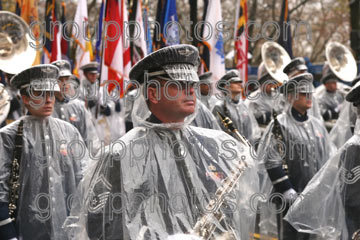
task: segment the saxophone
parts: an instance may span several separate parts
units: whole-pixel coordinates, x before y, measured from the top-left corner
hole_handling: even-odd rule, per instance
[[[215,201],[214,199],[209,202],[206,209],[212,209],[211,213],[207,213],[198,220],[193,229],[192,234],[199,236],[206,240],[211,238],[216,227],[215,222],[221,222],[225,217],[221,209],[221,208],[226,202],[224,198],[227,194],[231,193],[241,177],[248,166],[247,166],[246,162],[241,160],[238,163],[235,168],[231,170],[231,175],[222,181],[222,185],[216,190],[215,195]],[[250,147],[250,143],[243,137],[233,125],[229,117],[225,117],[220,113],[218,112],[219,117],[221,118],[222,122],[226,128],[234,134],[238,140]],[[234,233],[225,233],[222,237],[222,239],[235,239]]]
[[[193,229],[192,233],[206,240],[210,239],[216,227],[215,222],[220,222],[224,219],[224,215],[221,210],[221,206],[223,206],[225,202],[224,195],[231,193],[234,188],[247,167],[247,162],[241,161],[237,164],[236,168],[231,170],[231,176],[223,180],[221,187],[219,187],[215,193],[215,200],[211,200],[205,209],[212,209],[211,213],[207,213],[198,220]],[[228,234],[229,236],[228,238],[236,239],[232,234]]]
[[[15,142],[14,155],[11,166],[11,173],[9,181],[10,192],[9,193],[9,206],[8,204],[9,211],[9,215],[12,220],[15,221],[15,215],[17,207],[17,202],[19,198],[20,176],[20,163],[22,151],[23,143],[23,120],[21,120],[18,126],[17,133],[15,138]]]

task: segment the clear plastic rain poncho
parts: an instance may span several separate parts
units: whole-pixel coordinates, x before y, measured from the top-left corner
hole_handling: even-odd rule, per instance
[[[194,119],[191,123],[192,126],[200,127],[205,128],[212,129],[221,130],[220,126],[219,126],[218,122],[215,117],[207,107],[198,99],[197,100],[197,105],[196,103],[197,108],[196,115]]]
[[[65,225],[73,239],[161,239],[166,239],[169,235],[191,232],[198,218],[203,214],[200,209],[206,207],[216,190],[221,184],[221,180],[230,175],[230,171],[241,158],[247,162],[248,166],[232,193],[226,196],[227,208],[225,219],[221,224],[214,220],[218,232],[233,231],[236,235],[236,239],[247,239],[254,226],[254,213],[251,209],[250,198],[258,190],[257,168],[249,153],[249,148],[239,143],[233,138],[221,131],[188,126],[193,119],[194,114],[187,117],[184,123],[176,123],[164,124],[147,121],[151,114],[147,107],[144,97],[142,95],[135,101],[132,113],[132,119],[135,128],[122,137],[104,156],[86,175],[80,186],[81,193]],[[231,144],[224,148],[227,142]]]
[[[286,103],[283,113],[277,116],[278,121],[284,138],[283,142],[276,139],[273,133],[274,123],[274,119],[269,123],[261,139],[258,143],[257,152],[257,157],[259,170],[261,194],[262,199],[259,203],[258,210],[261,209],[258,224],[261,234],[277,236],[277,224],[276,217],[278,206],[277,208],[271,200],[273,196],[276,196],[276,192],[267,172],[267,169],[272,169],[283,165],[283,159],[288,164],[288,177],[295,190],[299,193],[304,189],[306,185],[316,173],[336,151],[335,147],[331,142],[327,132],[321,121],[309,114],[307,120],[303,122],[296,121],[291,112],[292,104]],[[278,146],[285,151],[281,157]]]
[[[345,91],[340,88],[335,92],[333,93],[327,92],[325,88],[322,88],[318,87],[315,94],[314,95],[318,102],[320,109],[321,114],[322,116],[330,109],[334,110],[338,112],[342,109],[342,103],[344,102],[345,98]]]
[[[221,121],[218,117],[217,111],[224,115],[230,117],[235,126],[242,135],[252,143],[253,143],[260,138],[261,132],[258,124],[251,110],[246,107],[245,103],[240,99],[238,103],[234,103],[230,98],[223,97],[223,100],[217,102],[215,106],[212,111],[217,118],[219,124],[221,128],[225,131],[227,131],[221,122]]]
[[[360,210],[360,180],[359,170],[360,160],[359,156],[360,152],[360,119],[358,118],[356,124],[355,133],[337,152],[315,176],[309,183],[303,192],[301,197],[294,202],[285,218],[289,222],[299,231],[316,234],[324,239],[334,239],[349,240],[355,231],[360,229],[360,220],[359,216]]]
[[[206,128],[211,129],[221,130],[220,126],[219,126],[217,121],[214,116],[208,108],[198,99],[197,100],[197,104],[196,115],[194,119],[191,123],[190,125],[198,127]],[[129,92],[126,97],[125,104],[126,102],[125,120],[131,122],[132,122],[131,117],[131,115],[133,107],[134,102],[138,96],[138,90],[136,89]]]
[[[15,139],[20,121],[23,120],[23,144],[20,165],[20,179],[19,198],[17,206],[16,226],[18,230],[19,238],[24,240],[41,239],[62,240],[67,239],[64,229],[62,229],[62,225],[70,211],[70,204],[75,193],[77,185],[83,176],[82,169],[84,169],[87,163],[88,152],[77,129],[69,123],[50,117],[43,119],[27,115],[1,129],[0,132],[0,202],[9,202],[9,187],[8,183],[11,171],[11,163],[13,159]]]
[[[280,114],[283,110],[286,104],[286,101],[283,94],[272,93],[270,96],[261,91],[261,89],[257,89],[257,90],[253,92],[246,98],[245,103],[248,108],[252,110],[255,118],[266,123],[272,119],[273,119],[272,112],[274,108],[277,114]],[[308,114],[311,115],[320,120],[323,120],[320,111],[319,106],[317,101],[313,96],[312,101],[312,107],[308,110]],[[264,132],[267,125],[259,123],[259,126],[262,132]]]
[[[277,113],[278,113],[282,111],[282,107],[280,103],[282,99],[282,95],[275,96],[277,95],[274,94],[268,95],[260,89],[257,89],[257,90],[253,92],[246,98],[245,103],[248,108],[252,110],[253,113],[255,118],[260,120],[263,124],[268,122],[272,117],[272,112],[274,108]]]
[[[357,117],[356,111],[356,107],[354,107],[352,103],[345,101],[339,115],[339,117],[330,132],[330,137],[332,141],[337,147],[338,148],[342,147],[348,139],[350,139],[353,135],[355,124]]]
[[[273,134],[274,120],[271,121],[266,130],[259,143],[258,150],[258,158],[264,162],[264,166],[269,169],[282,166],[284,159],[288,165],[289,177],[290,181],[297,192],[301,192],[309,181],[315,174],[335,152],[336,148],[332,143],[328,134],[321,121],[310,115],[306,121],[302,122],[295,120],[291,112],[291,108],[292,104],[287,104],[282,114],[278,115],[277,118],[281,128],[282,135],[284,139],[283,144],[276,140]],[[281,157],[278,151],[277,145],[284,147],[285,151]]]
[[[83,80],[80,89],[80,98],[85,101],[88,108],[92,115],[97,134],[100,140],[104,142],[105,145],[109,145],[113,141],[114,141],[125,134],[125,110],[122,104],[123,102],[120,98],[119,100],[120,95],[117,89],[115,89],[110,93],[107,92],[107,85],[98,87],[98,83],[91,84],[88,80]],[[103,114],[104,109],[108,110],[110,114]],[[117,104],[120,104],[120,111],[117,110]],[[116,99],[118,103],[114,101]]]
[[[204,105],[211,111],[219,100],[216,96],[217,95],[204,96],[200,94],[199,98]]]
[[[86,108],[84,102],[78,99],[75,99],[67,102],[63,102],[56,100],[54,107],[54,111],[52,115],[53,117],[61,119],[70,123],[77,128],[81,135],[88,149],[94,157],[97,154],[101,147],[101,143],[97,135],[95,127],[93,123],[91,114]]]

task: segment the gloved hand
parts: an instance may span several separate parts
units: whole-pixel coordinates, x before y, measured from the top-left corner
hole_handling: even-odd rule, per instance
[[[109,106],[100,106],[100,113],[106,116],[110,116],[111,114],[111,110]]]
[[[92,100],[89,100],[87,103],[88,108],[92,108],[96,105],[96,101]]]
[[[193,235],[185,234],[174,234],[176,235],[172,235],[168,236],[167,240],[200,240],[202,239],[198,237]]]
[[[121,105],[119,101],[117,101],[115,105],[115,108],[116,112],[120,112],[121,110]]]
[[[331,113],[331,118],[334,119],[338,119],[339,115],[339,111],[340,112],[338,108],[337,107],[333,109],[333,108],[330,109]]]
[[[296,199],[298,196],[297,192],[292,188],[291,188],[286,191],[282,193],[284,198],[285,198],[286,202],[291,205]]]

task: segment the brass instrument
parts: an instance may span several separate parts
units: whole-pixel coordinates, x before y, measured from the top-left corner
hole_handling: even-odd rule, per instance
[[[229,177],[223,180],[221,188],[220,186],[215,193],[216,200],[211,200],[205,209],[212,209],[212,213],[207,213],[202,217],[198,220],[193,229],[192,234],[199,236],[206,240],[210,239],[216,227],[213,221],[218,222],[223,221],[224,215],[221,210],[221,206],[223,206],[225,202],[224,195],[231,193],[234,188],[247,167],[247,163],[243,161],[239,161],[238,165],[231,171],[232,175]],[[227,237],[225,238],[230,239],[234,238],[233,234],[229,233],[226,233]]]
[[[8,92],[5,88],[3,84],[0,83],[0,124],[7,118],[10,108],[10,96]]]
[[[231,170],[231,176],[230,176],[223,180],[221,187],[219,187],[215,193],[216,200],[211,200],[205,209],[212,209],[212,213],[207,213],[202,217],[198,220],[193,229],[192,234],[199,236],[206,240],[211,238],[216,227],[214,222],[219,222],[223,220],[224,216],[223,212],[221,211],[221,207],[226,203],[224,197],[227,194],[231,193],[234,188],[247,167],[246,161],[240,160],[236,166],[236,168]],[[236,138],[247,146],[251,147],[251,145],[238,131],[233,125],[231,119],[224,116],[218,112],[220,118],[226,129],[233,133]],[[235,239],[234,234],[229,232],[222,235],[222,239]]]
[[[261,54],[262,58],[265,68],[272,78],[279,82],[281,84],[285,81],[289,80],[288,79],[288,75],[283,72],[283,70],[287,64],[291,62],[291,58],[290,57],[286,51],[282,46],[275,42],[268,41],[263,44],[261,50]]]
[[[9,195],[9,215],[12,220],[15,221],[15,218],[17,206],[17,202],[19,198],[20,178],[20,165],[23,143],[23,120],[21,120],[18,126],[17,135],[16,133],[15,141],[14,156],[11,165],[11,171],[9,181],[9,190],[10,188]]]
[[[10,74],[16,74],[32,66],[36,56],[35,44],[35,40],[30,37],[30,29],[26,22],[20,17],[13,13],[6,11],[0,11],[0,70]]]
[[[340,79],[346,82],[351,82],[355,79],[357,72],[357,67],[355,59],[349,49],[343,45],[337,42],[331,42],[326,45],[325,52],[327,62],[328,61],[331,71]]]

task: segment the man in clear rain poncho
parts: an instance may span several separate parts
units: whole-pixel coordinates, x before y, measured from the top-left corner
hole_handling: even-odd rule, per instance
[[[349,139],[353,136],[354,132],[355,125],[357,117],[357,108],[351,103],[347,101],[344,101],[343,104],[342,108],[340,111],[339,117],[330,132],[330,137],[332,141],[337,147],[338,148],[342,147],[348,139]],[[353,80],[352,85],[353,86],[360,80],[360,76],[358,76]]]
[[[60,91],[57,83],[59,71],[56,66],[47,64],[32,67],[21,72],[12,78],[11,84],[20,90],[23,102],[28,111],[27,115],[1,129],[0,136],[0,239],[19,239],[28,240],[32,239],[47,240],[62,240],[67,239],[65,232],[61,227],[70,211],[70,204],[78,183],[82,177],[82,170],[86,164],[87,150],[77,129],[72,125],[62,120],[51,117],[55,100],[54,91]],[[16,204],[16,208],[11,214],[10,210],[12,204]],[[20,187],[14,187],[18,183]],[[19,195],[18,199],[14,196]],[[15,218],[14,222],[11,218]],[[17,158],[18,168],[16,162]]]
[[[258,157],[262,162],[267,172],[271,182],[265,175],[261,183],[262,192],[269,195],[274,188],[273,192],[281,194],[281,199],[286,200],[286,205],[282,202],[277,205],[285,208],[278,213],[278,219],[281,223],[278,230],[280,239],[307,239],[308,236],[299,234],[288,224],[281,220],[287,208],[296,197],[297,193],[301,193],[309,181],[326,162],[333,153],[335,149],[330,140],[327,132],[321,121],[308,114],[307,110],[311,108],[311,95],[313,91],[312,83],[313,79],[312,75],[308,73],[304,73],[291,78],[286,84],[281,87],[281,91],[288,101],[283,113],[277,116],[276,120],[271,121],[261,139],[258,148]]]
[[[51,63],[59,68],[59,82],[60,92],[55,92],[56,101],[54,106],[54,110],[52,116],[61,119],[70,123],[77,128],[81,135],[88,149],[92,153],[92,157],[96,155],[100,149],[100,141],[97,134],[92,118],[91,113],[86,109],[85,104],[82,100],[78,99],[75,92],[72,92],[72,86],[76,84],[70,77],[72,76],[71,71],[71,67],[69,62],[65,60],[59,60]]]
[[[219,80],[218,85],[219,90],[222,92],[221,100],[217,102],[212,111],[217,118],[221,127],[225,132],[226,130],[218,116],[217,112],[221,113],[221,114],[230,118],[240,133],[241,134],[252,143],[259,139],[261,134],[260,129],[256,120],[251,110],[246,106],[244,102],[241,98],[242,86],[242,81],[239,77],[237,70],[230,70]]]
[[[125,119],[124,115],[125,111],[122,111],[119,89],[116,86],[113,92],[109,92],[109,85],[112,86],[114,85],[109,83],[115,79],[107,79],[100,85],[98,69],[99,65],[97,62],[91,62],[80,67],[84,74],[85,78],[81,80],[79,93],[86,106],[92,115],[99,139],[103,141],[107,146],[112,141],[113,141],[125,134]]]
[[[316,234],[323,239],[335,239],[348,240],[357,234],[357,240],[360,236],[360,183],[360,160],[359,156],[360,152],[360,118],[360,81],[352,87],[345,99],[353,104],[357,109],[357,119],[354,134],[337,152],[313,178],[302,193],[302,198],[295,201],[285,218],[288,221],[299,231]]]
[[[188,126],[196,113],[196,97],[193,85],[199,80],[196,71],[199,60],[198,50],[190,45],[174,45],[154,52],[138,62],[131,70],[130,77],[142,83],[141,93],[134,103],[132,114],[134,128],[114,144],[104,156],[86,175],[80,186],[80,196],[74,203],[72,214],[64,224],[73,239],[171,239],[180,234],[179,239],[193,239],[190,234],[199,217],[205,214],[207,204],[217,189],[222,185],[221,180],[232,175],[229,171],[243,160],[248,166],[229,195],[222,196],[226,203],[222,209],[225,215],[224,220],[219,223],[214,217],[211,221],[216,225],[216,234],[223,232],[235,234],[235,239],[247,239],[254,226],[254,214],[251,210],[250,201],[252,194],[258,190],[257,168],[249,152],[250,148],[221,131]],[[211,216],[211,209],[206,210]]]
[[[197,102],[196,107],[196,111],[197,113],[190,125],[198,127],[206,128],[211,129],[221,130],[221,129],[215,117],[207,107],[202,102],[198,101]],[[134,102],[136,99],[139,93],[139,89],[135,89],[126,94],[125,104],[126,106],[125,116],[127,131],[131,130],[133,127],[131,116],[133,109]]]
[[[331,129],[335,122],[338,118],[345,97],[344,92],[338,89],[339,82],[339,78],[334,74],[330,68],[329,64],[326,62],[323,68],[323,74],[320,82],[324,85],[324,89],[320,88],[315,94],[320,106],[320,111],[324,120],[327,124],[327,128]]]
[[[199,86],[199,90],[198,95],[199,93],[199,98],[204,105],[211,111],[219,99],[213,94],[212,75],[213,75],[212,72],[207,72],[200,75],[199,76],[199,81],[200,79]]]
[[[248,83],[251,85],[257,85],[258,89],[253,92],[246,98],[245,103],[252,111],[260,127],[264,129],[272,119],[272,111],[274,110],[278,113],[282,111],[280,104],[280,100],[281,96],[279,95],[275,96],[275,92],[273,90],[280,84],[275,80],[273,79],[266,69],[264,63],[261,63],[258,69],[258,73],[257,82]]]

